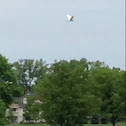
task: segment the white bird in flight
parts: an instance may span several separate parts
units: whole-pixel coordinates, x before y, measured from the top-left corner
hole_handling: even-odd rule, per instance
[[[66,15],[68,19],[68,21],[73,21],[74,16]]]

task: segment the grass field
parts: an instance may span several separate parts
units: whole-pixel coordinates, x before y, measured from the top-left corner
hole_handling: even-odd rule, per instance
[[[11,124],[7,126],[50,126],[46,124],[22,124],[18,125],[14,124]],[[112,124],[84,124],[84,126],[112,126]],[[126,126],[126,124],[124,123],[117,123],[116,126]]]

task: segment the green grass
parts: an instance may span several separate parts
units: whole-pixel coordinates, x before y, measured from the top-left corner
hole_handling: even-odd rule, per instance
[[[22,124],[18,125],[14,124],[11,124],[7,126],[50,126],[46,124]],[[112,124],[86,124],[83,126],[112,126]],[[124,123],[116,123],[116,126],[126,126],[126,124]]]

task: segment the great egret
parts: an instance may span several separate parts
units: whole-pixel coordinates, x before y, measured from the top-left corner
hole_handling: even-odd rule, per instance
[[[66,15],[68,19],[68,21],[73,21],[74,16]]]

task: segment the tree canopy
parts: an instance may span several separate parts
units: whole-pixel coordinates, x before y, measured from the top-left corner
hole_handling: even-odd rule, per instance
[[[13,98],[13,97],[18,96],[22,95],[21,94],[21,89],[20,85],[17,84],[17,80],[16,75],[13,69],[13,65],[9,63],[8,62],[8,61],[5,57],[0,54],[0,97],[6,105],[8,105],[12,102]]]
[[[125,71],[121,71],[120,69],[115,68],[111,69],[108,67],[98,67],[100,68],[95,68],[90,71],[90,75],[89,82],[91,83],[92,87],[90,87],[92,92],[96,95],[96,96],[101,97],[102,101],[100,113],[101,118],[107,119],[111,119],[113,126],[114,126],[117,119],[121,119],[124,118],[125,114],[125,98],[126,94],[125,89],[126,85],[125,82],[125,78],[126,76]]]
[[[24,94],[30,94],[31,90],[32,83],[36,84],[35,83],[37,79],[42,79],[43,77],[43,75],[46,71],[46,66],[47,66],[43,60],[42,59],[38,60],[34,61],[36,60],[30,59],[22,59],[18,61],[13,63],[17,77],[18,83],[19,84],[23,85],[24,89]]]
[[[74,60],[70,62],[64,61],[57,62],[53,64],[50,68],[48,72],[44,77],[43,80],[37,82],[37,93],[38,93],[43,104],[42,105],[42,115],[43,117],[48,123],[52,125],[69,126],[73,126],[79,125],[81,126],[85,121],[89,115],[96,114],[99,110],[101,102],[100,98],[92,94],[88,89],[89,88],[88,83],[88,66],[86,61],[85,60],[82,64],[82,61],[74,61]]]
[[[17,96],[21,95],[20,85],[17,85],[16,80],[16,76],[13,70],[13,65],[7,62],[9,61],[5,58],[5,57],[0,54],[0,117],[1,115],[0,120],[0,125],[4,126],[5,124],[5,113],[6,107],[12,103],[14,97]]]

